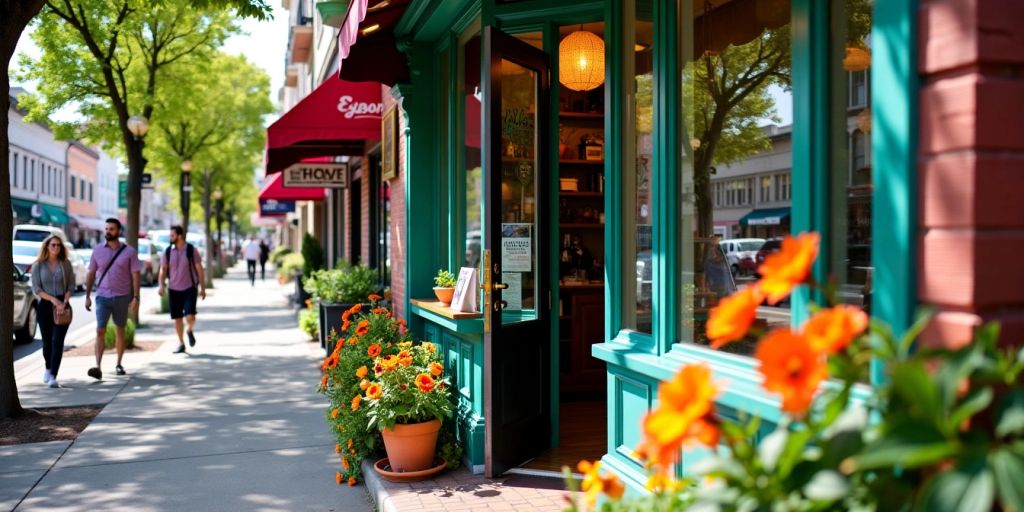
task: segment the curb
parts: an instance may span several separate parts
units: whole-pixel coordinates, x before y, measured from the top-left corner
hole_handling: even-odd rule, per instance
[[[382,478],[373,468],[373,462],[369,459],[364,459],[361,463],[361,467],[367,491],[372,501],[376,507],[375,510],[382,512],[398,512],[398,509],[391,502],[391,497],[384,483]]]

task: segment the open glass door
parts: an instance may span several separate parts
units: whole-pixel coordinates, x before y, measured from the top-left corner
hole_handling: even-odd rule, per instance
[[[547,218],[549,64],[545,53],[492,27],[484,29],[485,80],[484,101],[484,163],[485,225],[483,273],[485,324],[484,368],[485,412],[485,472],[488,477],[495,477],[535,456],[548,447],[550,440],[550,313],[548,242],[550,226],[541,220]]]

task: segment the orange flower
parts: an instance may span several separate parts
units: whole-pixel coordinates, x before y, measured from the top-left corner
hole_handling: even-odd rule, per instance
[[[360,389],[365,391],[370,384],[370,382],[366,379],[362,379],[359,385]]]
[[[339,409],[335,408],[331,410],[331,415],[332,419],[337,418],[340,413]]]
[[[388,314],[388,309],[384,308],[374,308],[371,312],[376,315],[384,314]]]
[[[371,301],[376,301],[381,299],[382,297],[379,295],[375,294],[370,294],[367,298]]]
[[[748,286],[724,299],[710,311],[710,316],[706,326],[706,333],[711,342],[711,348],[717,349],[730,342],[742,339],[748,332],[756,317],[757,308],[762,300],[763,296],[758,286]]]
[[[348,472],[350,468],[350,464],[349,463],[345,457],[341,457],[341,461],[343,469],[347,472]]]
[[[352,314],[351,310],[346,310],[346,311],[342,313],[342,321],[348,323]]]
[[[820,383],[828,376],[824,356],[814,349],[806,337],[787,328],[780,328],[769,333],[761,342],[756,351],[756,358],[761,362],[759,370],[764,376],[763,388],[782,395],[782,409],[794,415],[801,416],[806,412]]]
[[[349,438],[347,442],[347,447],[351,449],[354,443],[353,439]]]
[[[336,444],[335,448],[335,452],[338,453],[342,452],[341,451],[341,446],[340,444]]]
[[[350,345],[354,345],[358,343],[358,338],[354,336],[353,336],[348,339],[348,344]]]
[[[718,431],[714,417],[714,400],[718,390],[711,381],[711,371],[706,365],[685,365],[673,378],[660,384],[658,394],[659,402],[657,407],[646,416],[643,422],[644,440],[638,450],[653,464],[660,465],[664,468],[677,460],[681,447],[695,441],[713,448],[718,444]]]
[[[310,308],[312,307],[312,303],[310,299],[306,299],[304,302],[306,308]]]
[[[377,357],[381,352],[381,346],[378,344],[371,344],[367,349],[367,355],[372,358]]]
[[[332,355],[328,357],[325,361],[325,366],[326,364],[327,369],[332,369],[336,368],[339,362],[338,354],[332,352]]]
[[[435,353],[436,351],[436,345],[430,342],[422,342],[422,346],[426,349],[428,353]]]
[[[360,312],[362,308],[362,304],[354,304],[348,311],[353,315]]]
[[[433,378],[428,374],[424,373],[419,373],[415,380],[416,384],[420,391],[425,392],[423,393],[430,392],[435,386],[435,382]]]
[[[618,500],[623,495],[625,488],[615,475],[601,476],[600,471],[601,462],[592,462],[583,460],[578,463],[577,468],[584,476],[581,486],[586,503],[591,507],[595,505],[599,495],[603,493],[607,495],[614,500]]]
[[[391,355],[383,358],[380,363],[384,372],[392,371],[398,366],[399,362],[399,358],[395,355]]]
[[[814,315],[803,327],[803,332],[815,351],[831,354],[844,350],[850,342],[866,329],[868,324],[868,317],[861,309],[846,305],[842,305],[823,310]]]
[[[439,377],[443,372],[443,365],[437,362],[432,362],[429,366],[430,373],[435,377]]]
[[[356,335],[361,337],[367,334],[369,330],[369,322],[365,319],[360,321],[357,325],[356,330]]]
[[[320,384],[320,388],[323,389],[327,387],[328,383],[328,377],[327,375],[323,375]]]
[[[796,237],[786,237],[782,242],[780,250],[776,253],[768,256],[757,270],[762,276],[760,283],[761,290],[765,293],[768,303],[773,305],[786,298],[791,292],[794,287],[806,281],[810,274],[812,266],[818,254],[820,236],[816,233],[802,233]]]
[[[347,331],[349,330],[351,326],[351,322],[347,320],[344,320],[342,327],[341,326],[342,331]]]
[[[348,485],[351,486],[355,486],[357,482],[355,477],[354,476],[350,476],[348,480]]]
[[[343,481],[343,476],[341,472],[337,472],[336,470],[336,481],[339,486]]]
[[[413,362],[413,358],[411,354],[408,350],[402,350],[398,355],[398,361],[400,365],[406,367],[410,366]]]
[[[355,375],[357,378],[362,379],[366,377],[368,372],[368,368],[364,365],[362,366],[356,370]]]
[[[366,395],[367,399],[377,400],[382,394],[382,389],[381,385],[375,383],[368,386],[366,390]]]
[[[352,411],[358,411],[361,401],[362,400],[361,395],[357,395],[352,398],[351,403],[351,407]]]

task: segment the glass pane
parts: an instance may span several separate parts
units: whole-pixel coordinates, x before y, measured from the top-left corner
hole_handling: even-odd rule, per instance
[[[501,248],[502,282],[509,286],[501,294],[501,299],[507,302],[502,318],[504,324],[534,319],[538,301],[536,284],[538,255],[536,206],[539,162],[537,147],[537,114],[538,88],[537,73],[507,60],[500,60],[501,111]]]
[[[626,10],[636,13],[632,29],[627,31],[626,46],[633,48],[633,59],[626,62],[626,88],[634,102],[627,111],[634,113],[624,131],[624,168],[633,170],[623,176],[624,202],[627,206],[623,213],[625,224],[623,260],[626,264],[623,277],[635,276],[635,282],[626,282],[625,289],[635,288],[635,302],[625,302],[624,326],[646,333],[652,333],[654,284],[654,260],[652,231],[655,217],[652,186],[654,155],[653,127],[654,119],[654,99],[653,88],[655,80],[653,64],[655,35],[652,19],[652,1],[639,0],[627,3]]]
[[[680,341],[708,345],[705,329],[708,312],[724,297],[755,282],[757,264],[779,247],[778,238],[790,232],[790,198],[792,111],[789,85],[791,68],[788,0],[752,2],[679,1],[682,14],[680,42],[682,106],[680,204]],[[772,306],[762,306],[757,312],[760,326],[789,325],[790,319],[788,301]],[[754,350],[752,338],[724,346],[725,351],[749,356]]]
[[[482,192],[483,188],[481,158],[481,138],[482,134],[481,115],[481,105],[482,93],[480,85],[481,73],[481,40],[479,36],[474,36],[465,43],[462,49],[461,69],[462,85],[461,89],[464,135],[462,162],[462,168],[465,174],[465,227],[466,231],[463,266],[472,267],[479,267],[481,261],[482,207]]]
[[[871,126],[870,117],[871,3],[866,0],[832,0],[832,44],[830,66],[833,87],[831,112],[832,125],[830,130],[832,162],[830,180],[830,237],[826,242],[831,245],[829,271],[839,282],[838,300],[842,303],[850,304],[869,309],[873,268],[871,261],[871,203],[872,185],[870,136]]]

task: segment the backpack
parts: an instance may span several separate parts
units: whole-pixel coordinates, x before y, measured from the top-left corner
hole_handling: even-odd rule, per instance
[[[189,273],[193,287],[196,287],[196,282],[194,266],[194,249],[191,243],[186,243],[186,254],[189,265]],[[167,263],[167,276],[169,282],[172,265],[171,267],[171,250],[173,246],[169,245],[165,251],[165,260]]]

